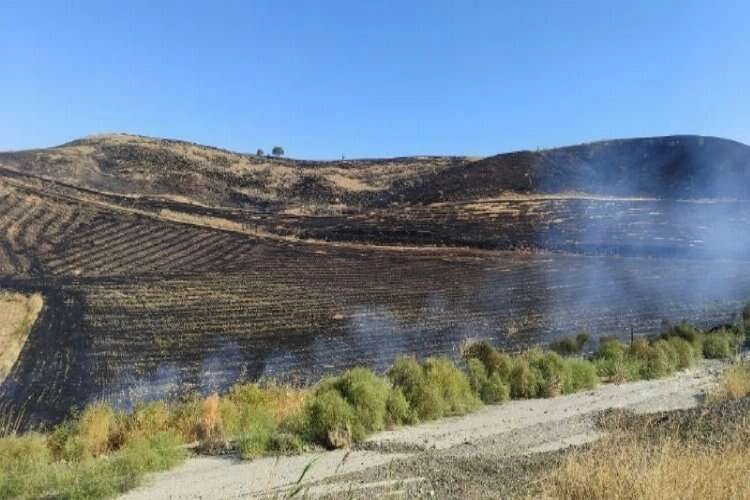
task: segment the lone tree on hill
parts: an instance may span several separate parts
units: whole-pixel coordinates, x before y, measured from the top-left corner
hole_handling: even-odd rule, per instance
[[[279,146],[274,146],[272,150],[272,155],[279,157],[284,155],[285,153],[283,147]]]
[[[259,148],[256,152],[256,156],[260,157],[265,155],[264,150]]]

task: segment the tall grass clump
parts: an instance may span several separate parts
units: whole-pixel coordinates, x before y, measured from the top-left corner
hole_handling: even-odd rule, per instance
[[[725,330],[721,330],[707,335],[703,341],[702,351],[705,358],[710,359],[721,359],[730,357],[735,352],[735,341],[731,333]]]
[[[708,395],[707,401],[712,402],[726,400],[738,400],[750,395],[750,362],[744,361],[740,361],[734,363],[722,372],[717,388]]]

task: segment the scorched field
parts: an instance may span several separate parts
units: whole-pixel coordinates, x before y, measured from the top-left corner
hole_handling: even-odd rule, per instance
[[[593,336],[658,333],[665,322],[686,319],[704,326],[730,322],[750,296],[747,247],[750,205],[741,199],[672,199],[628,196],[515,193],[467,200],[402,201],[388,205],[359,184],[332,200],[265,199],[243,204],[201,203],[187,195],[136,196],[53,176],[54,167],[41,172],[32,161],[25,170],[13,162],[0,172],[0,289],[21,293],[42,293],[43,308],[13,368],[0,387],[0,410],[31,423],[56,421],[86,402],[103,398],[125,408],[143,400],[225,389],[237,381],[270,378],[305,382],[359,363],[381,369],[402,353],[455,356],[468,339],[489,338],[513,351],[586,330]],[[387,193],[397,192],[406,181],[389,166]],[[464,166],[465,160],[440,161],[431,175]],[[369,170],[359,183],[381,178]],[[414,175],[425,176],[425,159]],[[322,180],[343,175],[338,169]]]

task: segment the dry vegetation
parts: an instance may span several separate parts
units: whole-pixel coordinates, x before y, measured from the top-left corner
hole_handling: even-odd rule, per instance
[[[588,448],[571,454],[560,468],[544,485],[544,496],[551,498],[577,500],[600,499],[624,500],[669,499],[679,500],[728,499],[750,498],[750,483],[747,479],[750,469],[750,428],[746,423],[731,430],[732,437],[717,444],[698,439],[683,439],[668,434],[653,440],[641,439],[636,432],[619,432],[604,438]]]
[[[34,294],[30,296],[0,292],[0,383],[3,381],[14,365],[32,327],[43,306],[43,300],[41,294]]]

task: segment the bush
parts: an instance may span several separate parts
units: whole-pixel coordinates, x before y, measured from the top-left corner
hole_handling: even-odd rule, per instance
[[[485,380],[480,389],[480,393],[479,394],[482,401],[488,404],[495,404],[509,399],[510,395],[510,388],[507,382],[501,379],[497,373],[494,373]]]
[[[634,355],[642,361],[641,370],[641,377],[646,380],[660,378],[671,374],[671,361],[668,352],[660,346],[652,346],[647,343],[639,348]]]
[[[354,439],[352,432],[353,423],[355,418],[353,409],[349,404],[337,391],[332,389],[316,394],[308,402],[305,409],[305,425],[310,440],[331,448],[348,447]]]
[[[567,337],[553,342],[549,345],[550,349],[555,352],[562,356],[570,356],[579,353],[578,347],[576,343],[574,338]]]
[[[576,358],[567,360],[568,368],[570,376],[570,381],[571,387],[569,392],[575,392],[581,390],[594,389],[599,383],[599,379],[595,365],[590,361],[583,359],[574,359]]]
[[[22,436],[11,435],[0,439],[0,498],[18,498],[25,494],[28,498],[43,497],[48,491],[51,478],[49,472],[50,452],[47,445],[45,436],[35,433],[28,433]]]
[[[199,429],[202,400],[196,395],[174,405],[171,412],[169,427],[175,431],[186,442],[192,442],[199,439]]]
[[[112,408],[108,405],[104,403],[96,403],[87,407],[79,417],[77,423],[77,432],[89,453],[93,456],[97,456],[108,452],[110,448],[110,434],[114,431],[115,423],[115,414]]]
[[[725,331],[718,332],[706,335],[703,344],[703,354],[706,359],[722,359],[730,357],[733,353],[734,348],[731,335]]]
[[[695,364],[697,356],[696,355],[696,351],[692,344],[680,337],[672,337],[668,339],[668,341],[677,356],[677,369],[682,370],[691,367]]]
[[[408,402],[401,388],[394,387],[389,390],[388,398],[386,401],[386,422],[388,426],[407,424],[412,424],[417,422],[417,417],[410,407]]]
[[[653,343],[654,348],[663,352],[667,358],[668,362],[668,374],[671,374],[678,370],[680,365],[680,355],[679,353],[673,344],[665,340],[659,340]]]
[[[172,421],[172,416],[169,409],[165,403],[161,401],[155,401],[150,403],[136,405],[132,413],[124,419],[124,441],[138,437],[142,437],[149,438],[161,434],[170,430],[170,425]]]
[[[487,383],[488,378],[486,369],[483,363],[478,358],[470,358],[467,362],[467,374],[470,385],[475,394],[479,395],[483,385]]]
[[[541,382],[539,373],[529,365],[529,363],[525,357],[517,357],[514,361],[510,376],[510,393],[512,398],[534,398],[539,395]]]
[[[585,345],[589,341],[590,337],[587,333],[581,333],[574,337],[567,337],[551,343],[549,347],[551,350],[562,356],[570,356],[581,353]]]
[[[244,407],[239,432],[237,435],[237,449],[240,455],[244,459],[249,459],[264,455],[269,450],[273,436],[276,431],[276,424],[272,416],[267,412],[256,408]]]
[[[333,383],[342,396],[353,408],[356,418],[356,426],[362,428],[356,430],[356,434],[373,432],[383,429],[385,425],[386,409],[386,403],[390,390],[387,381],[379,377],[371,370],[364,368],[354,368],[346,372]]]
[[[604,359],[614,361],[622,361],[628,348],[616,338],[612,337],[603,337],[599,339],[599,348],[596,355],[596,358]]]
[[[603,357],[594,359],[593,364],[599,377],[605,378],[612,383],[618,384],[630,381],[640,380],[641,376],[641,371],[642,365],[641,361],[635,358],[622,356],[620,359],[610,357],[608,358]]]
[[[674,337],[679,337],[686,341],[695,347],[699,347],[702,340],[702,332],[685,321],[682,321],[681,323],[670,328],[665,335],[667,338]]]
[[[526,354],[529,358],[532,369],[536,369],[540,376],[540,380],[538,397],[553,397],[565,393],[571,392],[569,367],[560,355],[552,351],[544,353],[538,349],[533,349]]]
[[[488,376],[496,373],[504,380],[508,380],[512,366],[512,359],[508,354],[501,352],[496,349],[486,341],[481,341],[470,345],[463,351],[463,357],[468,360],[473,359],[478,359],[484,366]]]
[[[441,417],[444,411],[444,403],[438,388],[428,383],[422,366],[413,357],[403,356],[398,358],[388,372],[388,377],[395,388],[401,389],[415,416],[419,420],[430,420]]]
[[[462,415],[479,407],[479,400],[472,390],[467,376],[450,360],[446,358],[428,358],[424,364],[425,377],[428,385],[437,389],[442,401],[442,408],[441,415]]]

